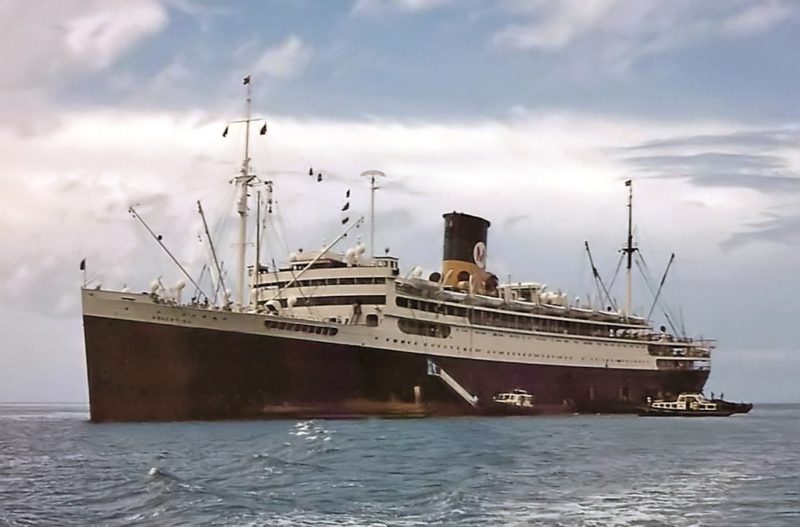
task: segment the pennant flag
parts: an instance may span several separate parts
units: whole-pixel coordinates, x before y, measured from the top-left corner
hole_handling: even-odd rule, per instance
[[[347,223],[349,221],[349,217],[346,217],[342,219],[341,222],[343,225]]]
[[[342,207],[341,211],[343,212],[348,210],[350,206],[349,202],[346,202],[344,206]]]
[[[244,77],[243,81],[243,85],[247,85],[250,84],[250,75],[247,75],[249,76]]]
[[[318,173],[317,178],[317,182],[321,182],[323,178],[322,177],[322,173]]]
[[[226,126],[222,134],[222,137],[226,137],[228,133],[230,127]]]
[[[86,258],[82,259],[80,263],[79,270],[84,271],[86,267]]]
[[[260,130],[260,135],[265,135],[267,132],[267,124],[265,123]]]
[[[346,198],[349,198],[350,196],[350,189],[347,189],[346,194]]]
[[[309,168],[308,174],[309,176],[313,176],[313,167]]]
[[[633,181],[629,179],[625,181],[625,186],[631,186],[632,182]]]

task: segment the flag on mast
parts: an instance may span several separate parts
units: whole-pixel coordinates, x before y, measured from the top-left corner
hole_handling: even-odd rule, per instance
[[[267,124],[265,123],[260,130],[260,135],[265,135],[267,132]]]
[[[222,137],[226,137],[228,133],[229,129],[229,126],[226,126],[222,134]]]
[[[243,80],[243,85],[247,85],[250,84],[250,80],[251,78],[249,74],[248,76],[244,77]]]
[[[79,270],[84,271],[86,267],[86,258],[83,258],[80,263]]]
[[[632,185],[632,181],[633,180],[629,179],[625,181],[625,186],[629,186],[628,187]]]

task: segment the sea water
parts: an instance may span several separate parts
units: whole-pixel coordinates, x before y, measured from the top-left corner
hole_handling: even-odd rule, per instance
[[[781,525],[800,526],[800,405],[757,405],[750,414],[724,418],[639,418],[632,416],[587,416],[321,421],[288,421],[91,424],[85,406],[55,405],[0,405],[0,525],[478,525]]]

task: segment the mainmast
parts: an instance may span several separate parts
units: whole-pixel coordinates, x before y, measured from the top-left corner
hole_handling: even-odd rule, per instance
[[[625,183],[629,190],[628,203],[628,222],[627,245],[621,250],[627,256],[626,269],[626,277],[627,281],[626,294],[626,300],[625,315],[629,317],[632,313],[632,269],[633,253],[638,250],[633,246],[632,215],[632,201],[633,197],[632,186],[632,180],[628,179]]]
[[[248,188],[255,176],[251,174],[249,150],[251,114],[251,88],[250,75],[243,78],[243,83],[246,87],[246,118],[244,122],[246,128],[244,157],[240,171],[240,175],[235,178],[235,183],[239,188],[239,198],[237,206],[237,212],[240,217],[238,252],[239,275],[238,282],[239,301],[238,306],[239,310],[243,310],[245,305],[245,284],[246,266],[245,262],[248,198]]]
[[[378,170],[367,170],[360,175],[369,178],[371,186],[370,217],[370,253],[373,258],[375,257],[374,232],[374,224],[375,226],[374,215],[375,191],[380,188],[377,184],[377,177],[386,177],[385,173]]]

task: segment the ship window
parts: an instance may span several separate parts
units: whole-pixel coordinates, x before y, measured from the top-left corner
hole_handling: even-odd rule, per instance
[[[451,327],[447,325],[432,323],[417,320],[403,319],[398,320],[398,326],[401,331],[408,334],[413,334],[431,337],[442,338],[446,338],[450,336]]]
[[[351,296],[318,296],[298,298],[294,307],[322,306],[326,305],[379,304],[381,305],[386,303],[386,297],[383,295],[369,295]],[[285,300],[281,299],[281,303],[285,307]]]
[[[366,317],[366,325],[371,327],[375,327],[378,326],[379,320],[378,315],[374,314],[368,314]]]

